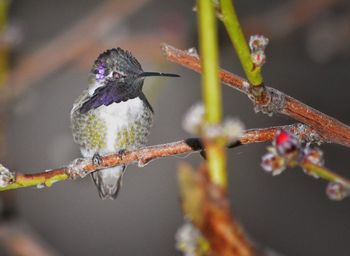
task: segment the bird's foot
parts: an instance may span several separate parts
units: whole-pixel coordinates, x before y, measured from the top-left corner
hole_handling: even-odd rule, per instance
[[[202,150],[199,152],[203,159],[206,160],[207,160],[207,155],[205,150]]]
[[[92,158],[92,160],[93,164],[99,166],[101,165],[103,161],[101,155],[97,153],[95,153]]]
[[[123,157],[126,151],[126,149],[122,149],[117,152],[119,153],[117,153],[120,159],[123,159]]]

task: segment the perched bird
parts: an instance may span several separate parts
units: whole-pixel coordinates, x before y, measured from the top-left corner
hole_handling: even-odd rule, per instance
[[[74,140],[80,147],[81,152],[84,157],[92,157],[94,161],[103,155],[137,149],[145,144],[152,125],[153,113],[153,109],[142,91],[143,83],[145,78],[151,76],[161,76],[178,77],[178,75],[165,73],[151,72],[144,72],[140,64],[137,60],[131,53],[120,48],[108,50],[101,54],[94,63],[89,76],[89,86],[75,102],[71,111],[71,123]],[[111,168],[95,171],[92,175],[93,180],[98,189],[101,199],[115,199],[121,187],[122,179],[126,166],[122,165]]]

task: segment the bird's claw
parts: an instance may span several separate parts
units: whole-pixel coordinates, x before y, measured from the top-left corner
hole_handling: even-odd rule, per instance
[[[98,166],[102,164],[103,161],[101,155],[100,155],[97,153],[95,153],[92,158],[92,160],[93,164]]]
[[[123,159],[123,157],[126,151],[126,149],[122,149],[117,152],[119,153],[117,153],[120,159]]]

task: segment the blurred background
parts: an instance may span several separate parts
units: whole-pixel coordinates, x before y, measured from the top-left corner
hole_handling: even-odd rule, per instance
[[[132,52],[146,70],[179,73],[182,79],[147,78],[144,89],[157,115],[148,145],[175,141],[188,137],[181,125],[183,115],[190,106],[201,99],[200,75],[166,61],[160,50],[160,43],[166,42],[182,49],[197,46],[196,15],[192,10],[196,1],[156,0],[102,1],[92,0],[56,1],[40,0],[0,0],[0,156],[2,163],[12,169],[24,172],[33,172],[66,165],[81,154],[72,139],[69,114],[74,101],[87,86],[87,76],[94,59],[106,49],[119,46]],[[121,193],[116,201],[101,201],[90,178],[58,183],[48,189],[27,188],[8,192],[1,192],[0,255],[181,255],[176,251],[174,235],[183,221],[178,198],[176,171],[179,162],[187,161],[196,166],[202,160],[196,153],[188,156],[169,157],[152,162],[142,169],[135,166],[128,167]],[[350,2],[345,0],[329,0],[247,1],[237,0],[235,2],[246,36],[260,32],[271,39],[267,49],[267,61],[263,70],[265,83],[349,124],[348,110],[350,71]],[[228,152],[232,210],[251,239],[261,247],[271,249],[283,255],[349,255],[350,229],[350,201],[334,202],[329,200],[325,193],[326,182],[309,178],[299,169],[292,169],[273,179],[260,169],[260,158],[265,153],[267,144],[254,144],[233,149]],[[239,117],[248,128],[264,127],[294,123],[286,117],[254,114],[250,101],[243,95],[223,85],[225,115]],[[346,177],[350,177],[350,149],[337,145],[322,145],[326,160],[326,166]],[[221,66],[239,75],[244,75],[232,46],[221,23],[219,32],[220,42]]]

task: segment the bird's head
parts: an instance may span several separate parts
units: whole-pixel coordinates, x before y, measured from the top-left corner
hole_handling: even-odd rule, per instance
[[[125,84],[131,87],[130,89],[138,90],[142,90],[143,81],[145,77],[154,76],[166,76],[179,77],[175,74],[162,73],[156,72],[144,72],[140,64],[134,56],[129,52],[122,49],[118,47],[119,48],[110,49],[99,55],[93,66],[91,70],[89,81],[90,86],[89,89],[89,94],[92,95],[97,88],[104,86],[120,84]]]
[[[113,103],[117,103],[138,97],[143,95],[142,90],[143,82],[146,77],[153,76],[160,76],[179,77],[179,75],[166,73],[152,72],[144,72],[140,64],[135,57],[132,56],[130,52],[122,50],[120,47],[115,49],[111,49],[106,51],[99,56],[95,62],[91,70],[89,80],[89,87],[88,91],[90,98],[84,102],[80,108],[80,113],[85,113],[102,105],[108,106]]]

